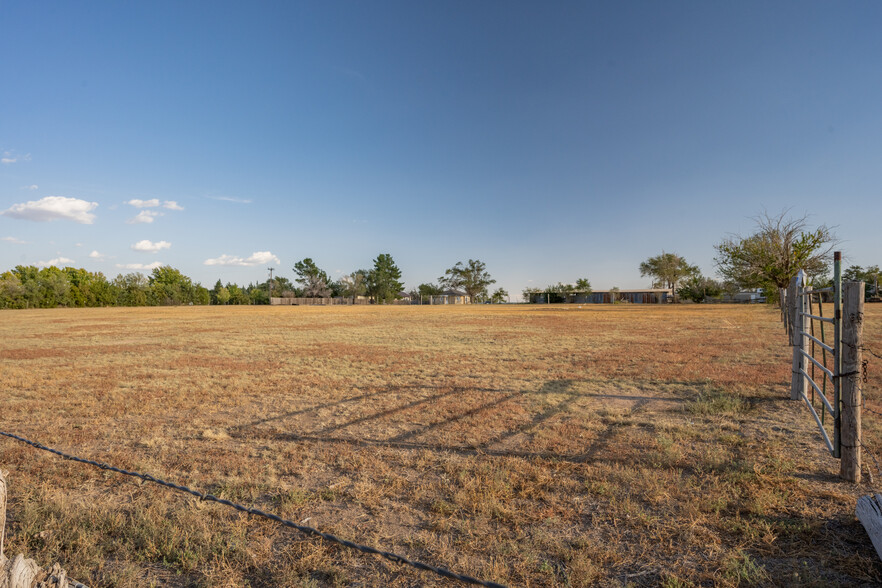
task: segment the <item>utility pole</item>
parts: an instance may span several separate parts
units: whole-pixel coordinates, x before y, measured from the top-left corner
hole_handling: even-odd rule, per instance
[[[269,267],[268,270],[270,273],[270,278],[268,284],[268,286],[270,302],[271,304],[272,292],[272,284],[273,276],[272,276],[274,269],[273,267]]]

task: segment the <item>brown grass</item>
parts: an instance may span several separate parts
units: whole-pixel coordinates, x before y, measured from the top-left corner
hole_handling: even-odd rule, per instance
[[[0,316],[0,383],[4,397],[0,428],[82,456],[151,474],[245,503],[362,543],[513,586],[867,585],[882,582],[882,566],[853,512],[857,496],[870,490],[837,480],[838,462],[826,454],[806,407],[788,400],[789,352],[776,311],[762,307],[475,307],[180,308],[4,311]],[[92,586],[407,586],[447,584],[434,576],[303,537],[289,530],[159,488],[51,456],[10,440],[0,440],[0,468],[10,471],[9,553],[23,551],[45,563],[60,561],[72,576]],[[867,348],[882,356],[882,305],[867,305]],[[882,361],[870,355],[867,407],[882,412]],[[882,449],[882,416],[865,413],[866,445]]]

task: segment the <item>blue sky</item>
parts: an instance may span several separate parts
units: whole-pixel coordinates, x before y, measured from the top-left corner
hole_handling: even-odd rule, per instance
[[[789,209],[836,228],[849,264],[881,264],[882,168],[882,4],[875,2],[301,2],[6,2],[0,9],[0,268],[57,261],[114,276],[159,262],[175,266],[201,283],[265,281],[268,267],[290,278],[295,261],[310,256],[333,277],[369,266],[378,253],[392,253],[409,288],[435,279],[456,262],[478,257],[514,298],[523,288],[588,277],[596,289],[647,287],[638,263],[664,250],[677,252],[713,276],[713,246],[729,233],[750,233],[756,213]]]

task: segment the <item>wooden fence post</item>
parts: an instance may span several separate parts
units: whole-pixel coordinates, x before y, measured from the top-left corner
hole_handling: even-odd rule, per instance
[[[841,340],[842,362],[840,382],[841,402],[841,463],[840,476],[847,481],[857,483],[861,482],[861,411],[862,395],[861,386],[862,354],[861,350],[864,309],[864,294],[865,284],[861,282],[847,282],[842,285],[843,297],[842,328]]]

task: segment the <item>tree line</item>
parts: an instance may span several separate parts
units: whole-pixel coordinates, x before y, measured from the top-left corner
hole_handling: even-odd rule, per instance
[[[474,301],[505,302],[509,296],[506,290],[499,288],[490,294],[488,288],[497,281],[490,276],[483,261],[471,259],[466,263],[460,261],[450,268],[435,282],[423,283],[407,292],[402,292],[401,273],[390,254],[380,254],[374,261],[374,267],[368,270],[361,269],[345,275],[333,282],[324,270],[320,269],[310,257],[295,263],[294,270],[296,277],[293,284],[283,277],[273,281],[271,288],[274,296],[297,297],[354,297],[365,296],[379,304],[390,303],[405,294],[414,299],[421,299],[439,295],[450,289],[462,291]]]
[[[22,309],[26,308],[83,307],[114,306],[152,306],[182,304],[210,304],[211,298],[208,290],[170,266],[155,268],[149,276],[139,273],[121,274],[109,281],[102,272],[90,272],[81,268],[66,267],[61,269],[54,266],[39,268],[32,266],[18,266],[0,275],[0,308]]]
[[[334,280],[309,257],[294,263],[294,281],[280,276],[245,286],[219,281],[209,290],[171,266],[156,267],[148,276],[138,272],[118,275],[110,281],[102,272],[91,272],[81,268],[20,266],[0,274],[0,308],[11,309],[69,307],[192,305],[232,305],[269,304],[271,297],[349,298],[366,297],[376,304],[390,304],[402,296],[401,271],[389,253],[382,253],[375,258],[371,269],[359,269]],[[502,288],[490,295],[487,288],[494,282],[482,261],[469,259],[468,263],[458,262],[441,276],[437,283],[422,284],[407,294],[418,299],[422,295],[441,294],[445,288],[461,289],[475,301],[505,301],[508,295]]]
[[[234,304],[269,304],[270,297],[351,298],[366,297],[377,304],[389,304],[402,296],[401,272],[389,253],[381,253],[373,261],[373,267],[354,271],[334,280],[309,257],[294,263],[294,281],[280,276],[246,286],[218,281],[210,290],[169,266],[157,267],[147,276],[140,273],[121,274],[109,281],[102,273],[78,268],[20,266],[0,274],[0,308],[35,308],[103,306],[132,306]],[[646,259],[638,268],[642,277],[650,277],[654,288],[670,289],[678,300],[700,302],[745,290],[762,290],[769,301],[777,300],[778,288],[785,288],[800,269],[805,270],[813,287],[823,287],[831,285],[832,250],[839,242],[828,226],[810,227],[806,216],[791,219],[785,211],[776,216],[762,215],[755,218],[757,228],[748,236],[728,236],[715,246],[716,254],[714,260],[720,280],[705,276],[682,256],[667,252]],[[509,294],[501,287],[490,293],[490,288],[495,282],[481,260],[470,259],[455,264],[434,282],[421,284],[407,293],[412,298],[421,299],[442,294],[447,288],[462,291],[474,302],[506,302]],[[547,294],[547,302],[565,302],[570,295],[591,293],[591,283],[586,277],[572,284],[558,283],[542,289],[529,287],[522,292],[527,302],[537,294]],[[852,266],[843,271],[843,280],[867,282],[867,298],[878,298],[879,266]]]

